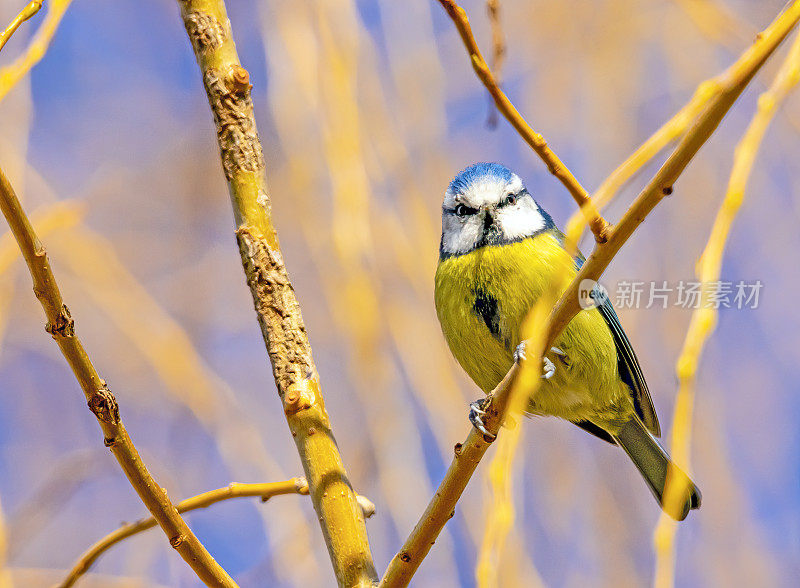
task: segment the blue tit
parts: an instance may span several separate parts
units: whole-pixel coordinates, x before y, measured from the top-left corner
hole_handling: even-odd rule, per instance
[[[521,338],[520,327],[527,313],[560,271],[574,278],[584,258],[570,256],[563,246],[564,237],[549,214],[541,208],[526,189],[521,178],[500,163],[477,163],[460,172],[446,189],[442,209],[442,231],[439,262],[435,278],[435,305],[442,330],[452,354],[474,382],[488,395],[512,367]],[[577,313],[543,358],[544,368],[541,384],[526,407],[530,415],[548,415],[563,418],[607,442],[621,446],[633,462],[663,509],[663,491],[668,473],[684,480],[683,507],[670,515],[682,521],[691,509],[699,508],[702,496],[694,484],[677,468],[669,470],[670,459],[654,437],[660,436],[660,427],[638,359],[608,297],[597,287],[592,293],[594,305]],[[471,419],[480,428],[481,403],[474,403]]]

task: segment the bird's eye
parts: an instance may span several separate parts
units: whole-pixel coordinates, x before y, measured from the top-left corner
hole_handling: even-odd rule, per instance
[[[457,216],[465,216],[469,214],[471,209],[463,204],[459,204],[455,207],[454,211]]]
[[[511,193],[506,196],[504,203],[506,205],[511,205],[515,204],[517,200],[517,196],[515,194]]]

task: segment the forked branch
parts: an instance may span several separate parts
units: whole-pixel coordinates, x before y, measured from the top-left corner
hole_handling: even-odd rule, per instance
[[[578,295],[579,283],[584,279],[598,279],[622,246],[658,203],[671,192],[674,183],[700,148],[711,135],[751,79],[800,19],[800,0],[797,0],[785,9],[728,71],[706,107],[663,166],[640,194],[615,227],[608,232],[608,239],[604,242],[598,242],[577,276],[563,293],[543,327],[548,343],[540,348],[546,349],[580,309]],[[392,560],[380,584],[384,588],[406,586],[429,551],[444,525],[451,516],[463,491],[490,443],[472,427],[465,442],[456,446],[455,457],[438,489],[417,525],[399,552]],[[511,390],[520,368],[515,364],[493,391],[484,422],[490,432],[496,434],[505,415]],[[451,3],[440,0],[446,8],[461,10]],[[454,18],[457,25],[461,20]]]

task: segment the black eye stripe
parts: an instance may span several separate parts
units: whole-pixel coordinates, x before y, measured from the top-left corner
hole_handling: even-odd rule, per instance
[[[476,214],[479,211],[475,208],[469,207],[463,204],[457,204],[454,208],[450,209],[446,209],[445,212],[449,214],[453,214],[460,217]]]
[[[530,197],[530,193],[524,188],[517,193],[508,192],[497,204],[496,207],[499,208],[515,204],[525,197]],[[463,217],[473,215],[480,211],[476,208],[471,207],[464,204],[458,203],[457,205],[451,208],[443,208],[443,213]]]

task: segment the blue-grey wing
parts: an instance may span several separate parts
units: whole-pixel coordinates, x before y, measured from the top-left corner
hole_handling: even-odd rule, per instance
[[[621,378],[629,387],[635,410],[637,414],[651,433],[656,436],[660,436],[660,426],[650,394],[636,354],[623,328],[608,296],[601,288],[595,287],[591,295],[595,302],[598,310],[611,331],[615,344],[617,354],[618,370]],[[613,443],[613,438],[604,431],[591,423],[579,423],[577,424],[589,432]],[[579,270],[584,261],[583,256],[579,254],[576,258],[576,266]]]
[[[608,325],[614,339],[617,353],[618,369],[621,378],[629,387],[636,412],[650,432],[656,436],[660,436],[660,427],[651,396],[637,357],[630,342],[621,325],[618,317],[608,296],[598,289],[594,300],[599,303],[597,309]]]

